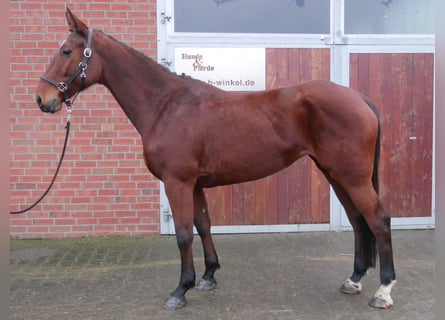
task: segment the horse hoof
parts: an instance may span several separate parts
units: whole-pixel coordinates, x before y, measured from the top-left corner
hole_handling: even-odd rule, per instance
[[[180,299],[176,297],[172,296],[170,296],[164,303],[163,308],[167,310],[176,310],[182,308],[186,305],[186,301],[184,297],[184,299]]]
[[[198,291],[209,291],[215,289],[217,284],[216,281],[212,281],[203,279],[201,279],[198,284],[195,288]]]
[[[393,287],[396,283],[396,280],[392,280],[388,285],[381,285],[372,299],[369,304],[371,307],[381,309],[388,309],[392,307],[393,303],[393,301],[390,294]]]
[[[371,301],[369,302],[369,306],[380,309],[388,309],[392,307],[393,303],[379,297],[373,297]]]
[[[349,279],[347,279],[342,285],[340,289],[341,292],[345,294],[355,295],[360,293],[362,289],[362,286],[360,282],[356,283],[352,281]]]

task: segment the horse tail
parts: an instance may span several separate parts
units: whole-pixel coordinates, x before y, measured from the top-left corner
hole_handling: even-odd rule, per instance
[[[377,194],[379,193],[379,182],[378,173],[380,157],[381,135],[381,127],[380,116],[376,106],[366,99],[365,101],[374,113],[376,116],[378,123],[377,134],[375,150],[374,155],[374,162],[373,167],[372,180],[373,186]]]

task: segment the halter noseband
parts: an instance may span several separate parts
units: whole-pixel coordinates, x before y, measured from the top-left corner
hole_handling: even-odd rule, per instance
[[[89,28],[88,34],[87,45],[83,52],[83,57],[79,65],[77,70],[64,82],[58,82],[44,75],[39,78],[44,80],[57,87],[58,90],[63,93],[64,96],[63,101],[69,109],[69,113],[71,110],[72,102],[69,98],[68,93],[68,87],[75,78],[80,74],[82,81],[82,85],[77,94],[83,89],[86,76],[85,72],[88,66],[87,63],[92,54],[91,46],[93,30]]]

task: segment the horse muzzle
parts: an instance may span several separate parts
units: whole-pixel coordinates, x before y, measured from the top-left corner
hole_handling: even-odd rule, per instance
[[[44,101],[40,95],[36,95],[36,101],[41,111],[48,113],[54,113],[60,110],[62,102],[59,98],[53,98],[48,100],[50,101]]]

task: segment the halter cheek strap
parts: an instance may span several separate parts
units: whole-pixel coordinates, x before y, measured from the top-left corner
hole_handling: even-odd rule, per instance
[[[70,112],[72,106],[72,102],[69,98],[68,93],[68,87],[76,77],[80,74],[82,81],[81,87],[77,93],[76,96],[83,90],[86,77],[86,70],[88,66],[87,63],[92,54],[92,50],[91,47],[93,30],[89,28],[88,34],[87,45],[83,52],[83,57],[81,61],[78,66],[78,69],[64,82],[59,82],[50,78],[45,75],[41,76],[40,79],[44,80],[53,85],[56,86],[59,91],[63,93],[64,96],[63,101],[68,107]]]

